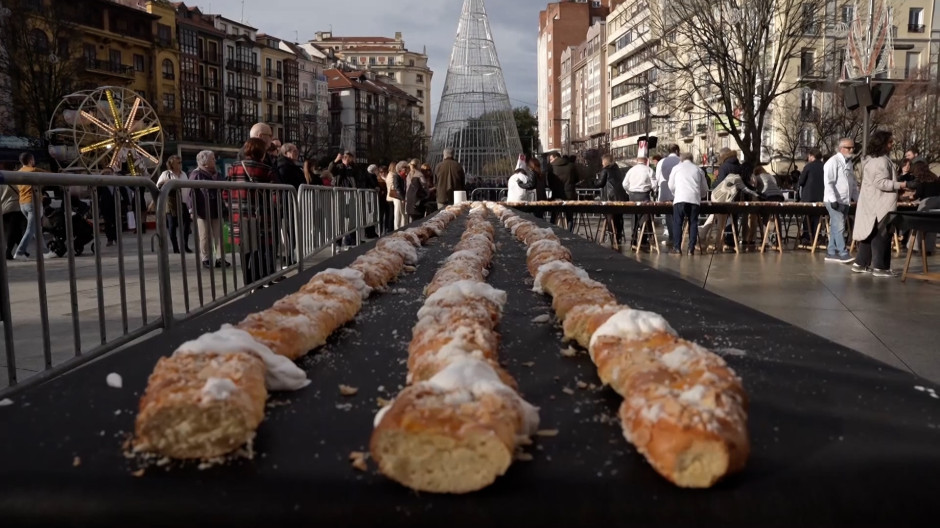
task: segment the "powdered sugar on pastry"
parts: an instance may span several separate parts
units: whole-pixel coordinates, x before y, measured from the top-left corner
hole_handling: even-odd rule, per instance
[[[232,380],[224,378],[209,377],[201,390],[201,401],[222,400],[228,399],[230,395],[238,389]]]
[[[501,307],[505,305],[507,299],[507,295],[505,291],[499,290],[485,283],[474,281],[457,281],[438,290],[426,300],[425,306],[433,305],[439,302],[449,303],[460,302],[467,298],[483,298]],[[423,317],[419,312],[418,317]]]
[[[542,281],[546,273],[562,270],[566,270],[570,271],[580,278],[585,279],[589,279],[587,272],[583,269],[569,262],[556,260],[546,263],[539,267],[534,282],[533,289],[536,293],[543,294],[545,293],[542,287]]]
[[[538,408],[525,401],[511,388],[503,383],[492,367],[484,361],[470,357],[466,357],[453,362],[425,383],[447,392],[457,391],[461,389],[466,390],[475,398],[487,393],[496,393],[517,401],[523,410],[524,415],[526,436],[534,434],[538,429],[539,419]]]
[[[630,341],[641,340],[658,333],[665,332],[675,336],[675,331],[661,315],[651,312],[630,309],[626,309],[618,312],[611,317],[595,331],[591,338],[590,347],[592,349],[598,337],[605,336],[617,337]]]
[[[271,390],[298,390],[307,386],[310,382],[306,377],[306,373],[287,358],[275,354],[266,346],[256,341],[246,332],[227,324],[221,327],[218,331],[204,334],[195,340],[184,342],[173,354],[196,354],[217,352],[226,353],[247,353],[255,355],[264,362],[266,368],[265,379],[267,388]]]
[[[336,269],[334,268],[330,268],[317,273],[314,277],[327,274],[337,275],[346,279],[351,282],[360,293],[362,299],[367,299],[373,290],[365,282],[363,273],[357,270],[349,268]]]

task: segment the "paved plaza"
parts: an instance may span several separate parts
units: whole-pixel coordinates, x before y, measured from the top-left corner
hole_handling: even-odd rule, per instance
[[[643,252],[636,256],[623,248],[623,252],[645,264],[868,355],[888,365],[915,373],[933,381],[940,381],[936,323],[940,316],[940,285],[916,280],[880,279],[851,273],[848,266],[824,261],[824,250],[813,255],[804,250],[760,253],[718,253],[691,257]],[[125,233],[122,281],[118,246],[103,248],[101,255],[101,297],[98,288],[95,256],[89,252],[75,259],[75,292],[79,330],[75,333],[67,258],[46,260],[51,363],[56,366],[74,356],[76,350],[87,351],[100,344],[103,332],[108,341],[155,321],[159,314],[158,266],[156,253],[152,252],[150,234],[140,237]],[[35,262],[8,262],[17,377],[21,381],[43,370],[45,363]],[[206,270],[196,266],[195,255],[187,255],[185,274],[179,254],[170,256],[175,314],[181,315],[213,299],[213,283],[216,297],[232,290],[235,279],[241,287],[240,269],[228,268],[224,282],[219,269]],[[0,343],[0,388],[8,386],[5,344]],[[896,270],[903,265],[902,257],[895,253],[892,263]],[[927,259],[932,267],[940,266],[940,254]],[[105,313],[103,330],[98,318],[100,308]],[[322,252],[313,262],[329,257],[329,250]],[[920,265],[920,256],[915,256],[914,265]],[[183,292],[189,292],[189,306]]]
[[[72,309],[72,291],[67,258],[45,259],[51,363],[56,366],[75,356],[77,351],[86,352],[100,345],[103,335],[108,342],[158,321],[160,314],[160,300],[157,253],[150,250],[152,231],[138,238],[135,234],[125,233],[123,240],[123,260],[117,246],[103,247],[101,254],[101,288],[99,293],[96,257],[88,250],[81,256],[75,258],[75,299],[77,310]],[[7,261],[17,379],[21,381],[43,370],[46,363],[40,309],[36,261]],[[207,270],[199,266],[194,254],[185,254],[185,268],[180,254],[170,254],[174,314],[178,317],[232,291],[243,286],[240,267]],[[0,388],[9,386],[8,363],[5,343],[0,343]],[[316,262],[330,255],[328,248],[309,262]],[[78,332],[73,320],[73,313],[77,314]]]

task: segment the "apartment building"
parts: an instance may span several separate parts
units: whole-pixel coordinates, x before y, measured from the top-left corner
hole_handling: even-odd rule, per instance
[[[333,68],[325,71],[330,95],[330,146],[333,151],[350,150],[355,153],[356,161],[361,163],[370,162],[375,163],[417,155],[416,145],[411,145],[402,152],[392,152],[388,150],[389,144],[415,132],[414,109],[420,101],[391,83],[391,79],[382,77],[371,71],[345,71]],[[407,117],[403,123],[401,117]]]
[[[795,82],[802,85],[797,91],[776,101],[772,109],[772,124],[766,132],[767,140],[763,161],[770,162],[778,169],[792,162],[788,155],[791,150],[797,160],[803,160],[810,148],[818,146],[827,153],[839,138],[824,125],[833,118],[833,113],[842,111],[842,97],[839,82],[853,75],[846,65],[847,28],[858,15],[865,17],[866,12],[856,13],[854,2],[826,2],[823,16],[805,20],[804,26],[805,43],[799,51],[799,58],[789,65],[785,82]],[[939,2],[932,0],[900,0],[889,4],[890,33],[893,44],[892,66],[886,71],[874,75],[873,83],[890,82],[899,88],[895,97],[904,97],[904,87],[937,81],[940,55],[940,19],[937,15]],[[912,99],[906,105],[911,112],[926,115],[925,100]],[[903,139],[908,141],[923,140],[915,136]],[[793,137],[799,137],[794,150]]]
[[[606,22],[598,22],[588,29],[584,42],[570,51],[571,71],[571,108],[568,117],[570,121],[571,145],[573,152],[588,160],[599,162],[599,156],[608,151],[609,143],[609,115],[607,109],[607,94],[608,90],[606,26]]]
[[[300,45],[282,41],[280,46],[289,50],[295,55],[298,67],[299,121],[299,138],[297,142],[305,158],[318,159],[328,155],[329,136],[328,86],[324,73],[328,65],[326,55],[314,46]]]
[[[262,66],[262,79],[261,102],[262,115],[261,120],[266,122],[271,126],[274,137],[284,142],[295,142],[299,134],[299,94],[297,94],[298,74],[296,58],[293,53],[280,47],[281,40],[266,34],[259,34],[257,38]],[[288,69],[291,73],[288,81]]]
[[[261,87],[261,52],[257,39],[258,29],[253,27],[215,14],[214,20],[216,28],[224,33],[224,56],[223,71],[225,103],[224,110],[225,119],[224,134],[224,142],[230,145],[241,145],[247,140],[251,126],[262,119],[261,104],[262,98]]]
[[[188,150],[199,150],[199,145],[205,146],[224,142],[222,91],[223,87],[222,52],[224,33],[215,27],[215,16],[205,14],[197,7],[176,3],[176,38],[179,51],[179,73],[176,81],[179,93],[177,98],[165,96],[160,103],[165,106],[179,106],[183,125],[179,141],[192,146]],[[163,78],[173,79],[174,74],[165,63],[161,69]]]
[[[425,50],[420,53],[407,50],[401,32],[396,32],[394,38],[382,37],[338,37],[329,32],[316,32],[315,38],[310,42],[318,47],[331,50],[338,58],[348,62],[354,69],[373,71],[385,77],[390,83],[418,100],[415,110],[415,118],[422,123],[426,134],[430,134],[432,123],[430,112],[430,101],[433,72],[428,66],[428,58]]]
[[[539,12],[539,32],[537,46],[538,107],[539,134],[543,150],[562,149],[569,146],[566,142],[571,124],[562,113],[560,79],[562,54],[569,48],[579,46],[585,39],[589,27],[605,20],[610,11],[610,5],[619,5],[620,1],[565,1],[548,4],[545,10]]]

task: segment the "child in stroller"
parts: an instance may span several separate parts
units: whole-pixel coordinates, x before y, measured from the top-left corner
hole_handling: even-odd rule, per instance
[[[43,231],[50,235],[51,239],[46,246],[60,258],[68,252],[67,237],[67,227],[65,217],[66,213],[64,201],[59,195],[61,205],[57,208],[45,207],[44,214]],[[89,205],[75,196],[70,196],[72,215],[71,219],[74,254],[78,256],[82,255],[86,244],[94,240],[94,230],[87,216],[91,209]]]

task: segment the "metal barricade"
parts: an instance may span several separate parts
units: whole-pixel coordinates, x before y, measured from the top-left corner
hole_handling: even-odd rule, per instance
[[[171,180],[161,190],[156,205],[158,235],[160,239],[160,281],[163,317],[167,328],[171,328],[175,322],[191,318],[229,302],[296,270],[301,270],[305,239],[301,234],[300,217],[297,211],[297,190],[289,185],[197,180]],[[191,259],[183,252],[173,261],[166,249],[169,235],[167,223],[171,201],[183,202],[188,191],[193,214],[192,233],[195,244]],[[178,237],[186,239],[183,222],[175,222]]]
[[[333,243],[337,239],[335,218],[336,214],[334,194],[331,187],[321,186],[301,185],[298,192],[298,209],[300,217],[300,237],[303,242],[304,251],[302,255],[303,260],[316,255],[324,249],[333,247]]]
[[[143,235],[146,222],[146,197],[157,199],[158,190],[150,179],[138,177],[15,172],[0,171],[0,184],[40,186],[57,197],[46,207],[39,192],[34,192],[32,206],[35,216],[31,234],[36,238],[35,277],[29,267],[0,260],[2,287],[0,293],[0,313],[3,317],[4,351],[6,378],[0,377],[0,394],[40,382],[77,367],[105,353],[166,326],[161,312],[159,282],[147,279],[158,273],[156,259],[145,257]],[[0,217],[0,247],[6,248],[3,221]],[[108,247],[116,244],[116,250],[102,249],[102,223]],[[45,257],[44,247],[57,257],[65,257],[65,262]],[[87,248],[94,253],[93,258],[80,258]],[[165,254],[165,243],[160,241],[160,252]]]
[[[504,187],[481,187],[472,190],[469,197],[469,201],[505,201],[508,193],[508,189]]]

